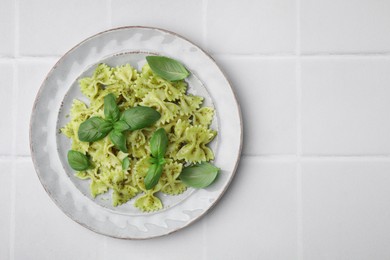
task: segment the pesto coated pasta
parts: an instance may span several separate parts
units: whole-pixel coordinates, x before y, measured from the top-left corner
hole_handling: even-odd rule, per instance
[[[91,77],[82,78],[79,82],[81,92],[91,101],[88,105],[78,100],[74,100],[70,112],[70,121],[60,131],[72,140],[72,150],[78,151],[89,157],[92,167],[76,173],[76,177],[90,180],[90,191],[93,198],[112,189],[112,205],[116,206],[125,203],[136,196],[134,206],[143,211],[155,211],[163,208],[162,201],[157,197],[159,192],[171,195],[177,195],[183,193],[188,187],[178,178],[185,165],[209,161],[214,159],[214,155],[208,145],[218,133],[210,128],[214,113],[214,109],[210,107],[202,107],[203,97],[187,94],[187,83],[183,80],[172,82],[165,80],[153,73],[148,64],[144,64],[141,73],[128,64],[117,67],[110,67],[105,64],[99,64]],[[92,117],[104,115],[104,97],[111,93],[114,95],[120,111],[139,106],[151,107],[161,114],[160,119],[152,126],[137,130],[129,131],[126,135],[127,152],[118,150],[107,136],[95,142],[84,142],[80,141],[77,133],[81,123]],[[150,166],[151,153],[150,140],[153,133],[159,128],[163,128],[166,132],[169,140],[161,177],[156,185],[151,189],[145,189],[144,179]],[[122,166],[122,162],[125,158],[129,158],[130,165],[125,170]]]

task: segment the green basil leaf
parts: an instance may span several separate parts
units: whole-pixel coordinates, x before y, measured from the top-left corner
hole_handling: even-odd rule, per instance
[[[116,148],[125,153],[129,152],[128,151],[126,144],[126,138],[124,134],[120,132],[113,130],[115,131],[111,131],[109,135],[110,139],[115,146]]]
[[[90,163],[87,157],[87,156],[80,152],[72,150],[69,150],[67,156],[68,162],[72,169],[76,170],[77,171],[82,171],[86,170],[90,167]]]
[[[120,121],[115,122],[113,128],[114,126],[114,130],[119,132],[123,132],[129,130],[130,130],[130,126],[123,120],[118,120]]]
[[[128,169],[130,165],[130,161],[129,157],[125,157],[122,161],[122,168],[124,171],[128,170]]]
[[[140,129],[150,126],[156,122],[161,116],[159,112],[150,107],[138,106],[139,107],[134,107],[127,110],[123,112],[120,119],[125,121],[130,127],[130,130],[134,131]]]
[[[159,158],[158,160],[158,164],[163,165],[167,162],[166,161],[164,158]]]
[[[151,138],[150,145],[151,149],[151,153],[153,157],[158,158],[164,158],[164,156],[166,152],[168,144],[168,138],[166,132],[164,128],[161,128],[154,132],[154,133]]]
[[[173,59],[167,57],[161,56],[147,56],[146,59],[152,71],[157,75],[164,79],[173,82],[171,81],[176,81],[184,79],[188,77],[189,73],[183,65],[177,61]]]
[[[151,157],[149,160],[150,163],[153,164],[159,164],[159,160],[157,158]]]
[[[152,189],[158,182],[161,176],[163,170],[163,166],[159,164],[152,164],[149,168],[146,176],[144,180],[145,188],[148,190]]]
[[[219,168],[218,168],[211,164],[207,162],[202,162],[202,163],[190,166],[183,169],[180,175],[180,179],[188,186],[190,186],[196,188],[203,188],[209,186],[216,178],[219,171]]]
[[[97,141],[105,137],[111,131],[113,127],[111,122],[105,120],[99,117],[92,117],[81,123],[78,132],[78,137],[80,141],[87,142],[92,142]]]
[[[115,94],[110,93],[104,97],[104,111],[105,119],[111,121],[111,122],[115,122],[119,120],[120,115],[120,111],[116,103],[116,99],[114,95]]]

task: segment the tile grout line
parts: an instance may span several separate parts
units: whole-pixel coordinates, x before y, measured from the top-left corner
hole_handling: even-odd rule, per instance
[[[300,159],[305,162],[316,162],[314,161],[329,162],[331,161],[336,162],[349,162],[354,161],[352,162],[358,161],[363,162],[361,161],[368,162],[390,162],[390,157],[388,156],[374,155],[372,156],[304,156]]]
[[[206,233],[207,227],[207,222],[205,218],[204,218],[200,221],[204,222],[202,224],[202,238],[203,242],[202,249],[202,258],[203,260],[207,260],[207,249],[208,241]]]
[[[305,53],[300,55],[306,58],[315,57],[361,57],[365,57],[365,56],[370,58],[375,57],[388,57],[390,56],[390,52],[385,51],[383,52],[367,52],[361,51],[363,52],[321,52]]]
[[[294,153],[294,155],[252,155],[242,154],[242,157],[245,158],[254,158],[259,161],[266,162],[297,162],[297,157]]]
[[[11,57],[0,57],[0,61],[3,62],[10,62],[10,63],[14,61],[38,61],[36,62],[49,61],[58,60],[62,57],[61,56],[49,55],[45,56],[23,56],[15,57],[17,56]]]
[[[301,30],[300,26],[301,4],[300,0],[297,0],[296,5],[296,79],[297,101],[297,113],[296,117],[297,123],[297,166],[296,170],[297,174],[296,177],[297,191],[297,259],[303,260],[303,206],[302,183],[302,167],[301,163],[302,151],[302,94],[301,63]]]
[[[12,62],[13,72],[13,77],[12,100],[12,130],[13,128],[11,147],[11,156],[8,157],[11,159],[11,183],[10,206],[11,204],[10,213],[9,239],[9,255],[11,260],[15,259],[14,255],[15,231],[15,200],[16,186],[15,188],[16,182],[15,178],[16,172],[15,168],[16,164],[15,162],[16,146],[16,133],[15,128],[16,130],[17,106],[17,97],[18,93],[17,78],[17,69],[16,62],[14,61]]]
[[[29,155],[12,155],[14,153],[11,147],[11,155],[0,155],[0,161],[4,162],[5,161],[31,161],[31,156]],[[12,143],[11,146],[13,145]]]
[[[322,161],[329,161],[333,160],[338,161],[363,160],[370,161],[368,160],[379,161],[390,161],[390,154],[383,154],[363,155],[365,154],[359,155],[347,155],[343,154],[339,155],[328,155],[314,154],[310,155],[310,154],[305,155],[301,153],[300,155],[294,154],[249,154],[243,153],[242,156],[245,157],[252,157],[257,158],[261,160],[271,160],[292,161],[296,161],[299,159],[302,161],[313,161],[317,160]],[[298,147],[297,150],[298,152]]]
[[[330,59],[349,58],[349,59],[356,58],[367,58],[371,59],[373,58],[386,59],[390,59],[390,53],[367,53],[361,52],[363,53],[333,53],[325,54],[327,53],[311,54],[304,54],[300,53],[299,55],[301,59],[316,59],[314,58],[322,59],[326,59],[326,58]],[[211,52],[210,50],[209,55],[225,58],[238,58],[255,59],[260,58],[269,59],[273,59],[288,58],[293,59],[297,56],[296,53],[237,53],[229,53]]]
[[[15,170],[16,162],[16,130],[15,132],[16,126],[18,109],[17,102],[19,92],[18,81],[18,70],[17,65],[15,60],[13,63],[13,85],[12,100],[13,104],[12,109],[12,130],[13,128],[12,141],[11,154],[10,158],[12,159],[11,163],[12,167],[11,190],[11,195],[10,199],[11,203],[10,220],[10,228],[9,232],[10,236],[10,259],[12,260],[15,258],[15,254],[14,250],[15,246],[15,224],[16,192],[16,168]]]
[[[15,28],[14,26],[15,32],[15,43],[14,58],[16,58],[20,57],[20,13],[19,15],[20,0],[15,0],[14,4],[15,4],[14,16],[15,22]]]
[[[208,7],[208,1],[206,0],[202,0],[202,39],[203,49],[207,51],[208,51],[207,40],[207,35],[208,31],[207,30],[207,19],[208,11],[207,13]]]
[[[107,253],[108,245],[108,237],[104,236],[103,241],[103,251],[102,260],[105,260],[110,258],[107,258],[108,252]]]
[[[15,245],[16,237],[15,239],[16,221],[16,162],[16,126],[18,110],[17,102],[19,93],[19,89],[17,60],[15,58],[19,57],[20,53],[20,17],[19,10],[20,4],[19,0],[15,0],[14,5],[14,17],[15,21],[14,30],[14,45],[15,43],[14,50],[14,59],[12,59],[13,69],[13,87],[12,98],[13,104],[12,121],[13,125],[12,127],[13,131],[12,138],[12,145],[11,149],[12,159],[11,165],[12,165],[11,192],[10,198],[11,206],[10,217],[9,244],[10,242],[9,251],[9,255],[11,260],[15,260]]]
[[[9,245],[9,252],[10,260],[14,260],[15,258],[15,212],[16,204],[15,206],[16,196],[16,179],[15,181],[16,175],[16,170],[15,168],[16,164],[13,160],[11,164],[12,168],[11,173],[12,173],[11,184],[11,190],[10,199],[11,205],[10,216]]]
[[[107,18],[107,23],[110,30],[112,27],[112,0],[107,0],[107,11],[108,9]]]

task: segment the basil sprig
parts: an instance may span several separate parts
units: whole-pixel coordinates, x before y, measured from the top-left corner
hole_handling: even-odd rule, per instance
[[[127,153],[128,151],[126,143],[126,137],[125,132],[130,130],[132,131],[144,128],[152,125],[161,117],[160,113],[153,109],[154,108],[140,106],[131,108],[121,113],[117,104],[115,96],[111,93],[104,97],[104,115],[105,119],[95,116],[88,119],[80,124],[78,131],[78,137],[80,141],[87,142],[94,142],[102,139],[108,135],[115,147],[121,151]],[[85,166],[87,157],[81,153],[79,154],[75,151],[69,151],[68,156],[68,162],[73,169],[80,171],[87,169],[90,166]],[[82,156],[86,157],[83,160]]]
[[[120,121],[115,122],[113,125],[114,130],[121,132],[123,132],[129,130],[130,130],[130,126],[124,121],[122,120],[118,120]]]
[[[152,157],[157,159],[158,160],[164,159],[164,156],[166,152],[168,144],[168,138],[164,128],[161,128],[156,131],[155,132],[151,138],[150,143],[150,145]]]
[[[163,165],[159,164],[152,164],[149,168],[146,176],[144,180],[145,186],[146,189],[149,190],[153,188],[158,182],[162,174],[163,169]]]
[[[186,167],[183,169],[179,177],[187,186],[190,186],[196,188],[204,188],[208,186],[213,183],[213,182],[216,178],[220,169],[211,164],[207,162],[203,162],[201,163]]]
[[[154,123],[161,117],[160,113],[150,107],[138,106],[139,107],[134,107],[127,110],[123,112],[120,118],[123,122],[127,123],[132,131],[140,129],[151,126]]]
[[[128,170],[128,169],[130,166],[130,161],[129,157],[125,157],[122,161],[122,168],[124,171]]]
[[[126,144],[126,139],[125,135],[122,132],[114,130],[109,133],[109,137],[112,142],[115,146],[117,148],[121,151],[125,153],[129,152],[128,151]]]
[[[86,170],[90,167],[90,163],[87,157],[87,156],[80,152],[72,150],[69,150],[67,155],[69,166],[70,164],[71,168],[77,171],[82,171]]]
[[[114,123],[119,120],[120,115],[120,111],[119,108],[116,103],[116,99],[114,95],[111,93],[104,97],[104,111],[105,119],[113,123]]]
[[[166,162],[164,158],[167,149],[168,143],[168,138],[164,128],[161,128],[154,132],[150,142],[151,152],[152,156],[150,160],[151,165],[149,168],[145,178],[144,179],[145,188],[148,190],[152,189],[158,182],[161,176],[163,170],[163,166]]]
[[[177,61],[173,59],[167,57],[161,56],[147,56],[146,59],[152,71],[157,75],[164,79],[172,82],[184,79],[189,76],[189,73],[183,65]]]
[[[150,161],[151,165],[149,168],[145,178],[144,179],[145,188],[148,190],[152,189],[158,182],[162,174],[163,167],[166,162],[164,158],[168,145],[168,137],[163,127],[155,131],[151,138],[150,143],[151,156]],[[201,163],[190,166],[184,168],[180,174],[179,178],[188,186],[196,188],[204,188],[208,186],[213,183],[217,176],[220,169],[216,167],[210,163],[206,162]]]
[[[103,138],[111,131],[113,127],[112,123],[103,119],[99,117],[92,117],[81,123],[78,132],[78,137],[80,141],[87,142],[94,142],[99,140]]]
[[[92,142],[100,140],[108,135],[115,147],[123,152],[127,152],[126,139],[124,132],[130,130],[134,131],[151,125],[157,121],[161,117],[160,113],[153,109],[154,108],[140,106],[131,108],[125,111],[121,114],[116,102],[116,97],[111,93],[104,97],[104,113],[105,119],[98,117],[92,117],[81,123],[78,132],[79,140],[85,142]]]

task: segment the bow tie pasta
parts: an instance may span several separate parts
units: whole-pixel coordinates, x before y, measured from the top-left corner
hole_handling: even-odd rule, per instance
[[[75,176],[81,179],[90,181],[90,191],[93,198],[112,189],[112,206],[122,205],[135,197],[134,206],[144,212],[155,211],[163,208],[162,202],[159,198],[159,194],[177,195],[183,193],[188,187],[178,178],[183,168],[190,164],[213,160],[214,155],[211,149],[207,146],[218,133],[209,128],[214,116],[214,109],[210,107],[202,107],[203,97],[187,94],[187,84],[184,80],[170,82],[154,74],[147,63],[140,72],[128,64],[116,67],[110,67],[105,64],[99,64],[91,77],[86,77],[79,80],[81,92],[90,100],[88,105],[78,100],[74,100],[70,112],[70,120],[61,130],[64,135],[72,140],[72,149],[89,156],[92,167],[84,171],[77,172]],[[84,142],[80,141],[77,134],[81,123],[93,116],[104,117],[104,97],[111,93],[116,97],[118,107],[121,112],[130,108],[138,106],[152,107],[161,114],[161,118],[151,127],[126,132],[127,152],[119,151],[107,136],[97,142]],[[153,134],[159,128],[165,128],[169,141],[162,173],[157,185],[148,191],[145,187],[144,179],[150,166],[151,155],[150,140]],[[127,169],[123,169],[122,162],[124,158],[129,158],[130,165]]]

